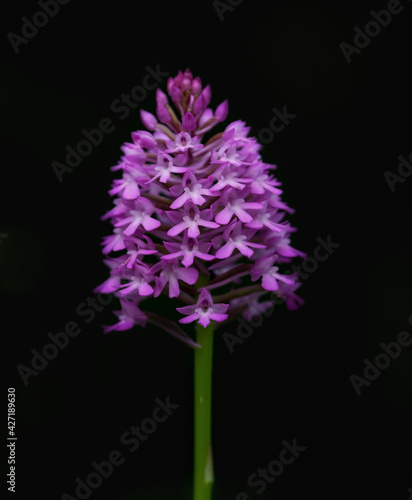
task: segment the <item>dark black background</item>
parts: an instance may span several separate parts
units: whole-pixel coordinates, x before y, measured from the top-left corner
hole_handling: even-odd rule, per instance
[[[155,328],[103,335],[101,324],[112,324],[115,299],[88,324],[75,310],[108,275],[102,260],[100,241],[112,229],[99,217],[112,206],[108,192],[122,143],[129,140],[131,131],[141,128],[138,108],[122,121],[111,109],[112,102],[142,82],[148,64],[172,75],[187,67],[212,87],[214,107],[227,97],[230,104],[229,120],[245,119],[255,135],[270,122],[273,107],[286,108],[297,117],[262,150],[265,161],[278,164],[277,177],[283,182],[284,198],[297,211],[290,219],[299,230],[293,235],[294,246],[312,255],[319,237],[330,237],[341,246],[301,286],[306,305],[294,313],[281,306],[231,355],[220,333],[215,336],[214,411],[215,499],[234,500],[242,490],[252,498],[295,499],[409,498],[412,481],[412,406],[411,401],[412,347],[404,348],[400,357],[357,397],[349,375],[362,375],[364,358],[371,360],[381,351],[378,343],[393,341],[401,330],[411,331],[411,206],[412,178],[396,185],[392,193],[383,174],[397,171],[398,156],[411,154],[411,35],[412,3],[402,0],[404,10],[348,64],[338,46],[343,40],[352,44],[355,26],[363,27],[372,19],[369,11],[384,8],[388,2],[322,2],[245,0],[220,20],[212,2],[70,2],[15,55],[6,34],[21,32],[22,16],[32,17],[39,8],[35,1],[8,5],[2,16],[3,60],[1,67],[2,164],[1,225],[0,265],[4,378],[3,409],[6,414],[6,387],[17,388],[17,498],[60,499],[64,492],[74,496],[76,477],[85,479],[92,470],[91,462],[106,460],[111,451],[118,448],[127,459],[90,497],[94,499],[190,499],[192,466],[192,350]],[[116,129],[60,184],[50,163],[64,160],[66,146],[80,142],[82,129],[96,128],[102,118],[111,118]],[[83,331],[25,387],[16,367],[31,364],[31,349],[41,349],[48,342],[47,333],[62,331],[68,321],[76,321]],[[152,414],[156,398],[168,397],[181,407],[133,454],[120,444],[120,435]],[[246,484],[249,475],[278,457],[284,439],[308,448],[261,496]],[[154,111],[154,90],[141,105],[143,109]],[[2,488],[6,489],[7,464],[3,459]],[[236,334],[236,323],[225,330]]]

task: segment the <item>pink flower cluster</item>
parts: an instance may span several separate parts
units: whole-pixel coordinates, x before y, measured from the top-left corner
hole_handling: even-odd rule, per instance
[[[110,195],[115,196],[114,206],[102,219],[111,219],[114,229],[113,234],[103,239],[103,253],[110,270],[110,277],[95,290],[104,293],[114,293],[120,300],[121,310],[116,312],[119,321],[104,331],[124,330],[151,322],[190,344],[195,344],[173,320],[151,312],[142,312],[139,304],[148,297],[164,294],[186,305],[175,309],[183,316],[178,321],[183,324],[196,321],[205,328],[212,321],[218,322],[229,321],[241,312],[246,318],[259,304],[260,297],[271,291],[284,298],[288,307],[294,309],[303,301],[293,293],[299,285],[296,274],[282,274],[278,266],[304,254],[290,246],[290,234],[295,230],[285,218],[286,212],[294,213],[281,199],[280,183],[270,172],[277,167],[264,163],[259,154],[260,145],[254,137],[249,137],[249,128],[240,120],[231,123],[222,131],[205,139],[205,135],[214,127],[225,120],[228,114],[228,104],[226,100],[213,111],[209,106],[211,93],[209,85],[203,87],[199,77],[193,78],[189,69],[168,80],[167,91],[175,109],[165,93],[158,89],[156,115],[141,110],[141,119],[146,129],[131,133],[132,142],[123,144],[121,160],[112,170],[121,172],[121,178],[114,180]],[[203,286],[195,286],[201,281]]]

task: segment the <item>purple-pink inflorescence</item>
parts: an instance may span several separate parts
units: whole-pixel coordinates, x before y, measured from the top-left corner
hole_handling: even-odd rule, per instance
[[[140,304],[144,299],[164,294],[186,305],[175,308],[182,317],[178,321],[183,324],[195,322],[207,328],[211,320],[218,322],[229,321],[241,313],[247,320],[257,308],[267,308],[270,301],[259,302],[260,298],[270,291],[283,298],[288,309],[295,309],[304,301],[294,294],[299,285],[296,274],[281,274],[279,265],[306,255],[290,246],[290,235],[295,229],[285,219],[286,212],[294,213],[281,199],[280,183],[270,172],[277,166],[264,163],[259,153],[260,145],[254,137],[249,137],[249,128],[240,120],[230,123],[224,130],[204,141],[205,134],[228,117],[228,104],[226,100],[213,111],[209,106],[212,91],[208,85],[203,88],[199,77],[193,78],[189,69],[168,80],[167,91],[178,113],[172,107],[166,94],[158,88],[156,115],[141,110],[141,119],[146,129],[131,133],[132,142],[123,144],[121,161],[111,170],[121,172],[122,177],[115,180],[109,194],[115,196],[114,207],[102,219],[110,219],[114,227],[113,234],[103,239],[103,253],[110,270],[110,277],[95,290],[102,293],[114,293],[120,300],[121,310],[116,312],[118,322],[104,331],[125,330],[151,322],[191,345],[196,345],[174,320],[140,310]],[[197,286],[200,274],[203,286]]]

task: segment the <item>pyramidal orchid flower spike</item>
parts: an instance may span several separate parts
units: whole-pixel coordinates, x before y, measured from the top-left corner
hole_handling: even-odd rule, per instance
[[[271,304],[263,297],[270,292],[283,298],[288,309],[297,309],[304,301],[294,293],[299,286],[296,274],[282,273],[282,266],[305,254],[292,247],[290,237],[295,230],[285,216],[294,212],[281,198],[281,184],[272,173],[277,167],[264,162],[259,153],[261,146],[255,138],[249,136],[250,129],[241,119],[222,126],[228,115],[228,101],[223,101],[214,111],[210,106],[211,90],[187,69],[167,81],[167,95],[158,88],[156,94],[156,116],[146,111],[139,112],[145,129],[132,132],[131,141],[123,144],[121,160],[111,170],[120,174],[108,193],[114,197],[114,206],[102,219],[110,219],[114,232],[103,239],[103,253],[110,272],[110,277],[95,290],[102,293],[113,293],[120,301],[120,310],[116,312],[118,322],[105,328],[105,332],[122,331],[152,323],[205,354],[200,354],[195,376],[199,402],[194,404],[198,427],[195,444],[195,500],[209,499],[212,474],[209,435],[205,429],[210,428],[210,399],[211,341],[213,329],[231,321],[241,313],[246,320],[257,310],[266,310]],[[176,303],[176,317],[172,319],[144,310],[143,301],[157,298],[163,293]],[[183,329],[183,325],[196,324],[197,342]],[[214,134],[209,132],[217,125],[220,131]]]
[[[211,93],[209,85],[203,88],[201,81],[187,70],[168,80],[167,89],[170,99],[158,88],[156,97],[157,117],[146,111],[141,111],[142,124],[149,130],[137,130],[131,134],[132,142],[123,144],[121,160],[112,170],[121,172],[121,178],[115,180],[109,194],[115,197],[114,206],[103,218],[110,218],[113,225],[113,234],[103,239],[103,250],[111,277],[95,290],[104,293],[114,293],[120,300],[119,322],[105,328],[107,332],[155,323],[192,346],[197,345],[179,325],[188,323],[189,318],[206,328],[210,320],[217,323],[234,319],[240,296],[244,295],[242,314],[247,319],[261,296],[270,291],[286,298],[286,306],[293,309],[303,301],[294,294],[298,286],[297,275],[282,273],[279,266],[305,254],[290,247],[290,236],[294,229],[285,218],[286,213],[294,213],[281,199],[281,184],[271,173],[277,166],[264,163],[259,153],[260,146],[256,139],[249,136],[249,128],[240,120],[229,123],[225,128],[205,141],[204,135],[228,117],[228,102],[224,101],[214,111],[210,107]],[[186,307],[176,307],[177,312],[186,315],[194,306],[193,313],[176,321],[155,316],[139,308],[143,300],[165,294],[184,303]],[[220,287],[225,289],[225,303],[216,303]],[[200,275],[206,276],[205,285],[200,291],[196,286]],[[245,275],[256,284],[253,288],[243,286]],[[202,303],[207,303],[211,313],[204,312]],[[253,295],[254,301],[249,301],[247,295]]]

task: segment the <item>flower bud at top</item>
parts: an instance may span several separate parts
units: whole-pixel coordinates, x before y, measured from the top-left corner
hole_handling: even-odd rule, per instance
[[[140,110],[140,115],[143,125],[149,130],[154,130],[156,126],[157,122],[157,121],[156,117],[152,114],[144,110]]]
[[[216,108],[215,115],[216,120],[220,122],[220,121],[224,121],[227,117],[228,113],[228,102],[229,101],[225,100]]]
[[[190,133],[191,132],[195,130],[196,126],[196,121],[193,115],[189,112],[187,112],[184,116],[182,122],[182,126],[183,130],[185,130]]]

